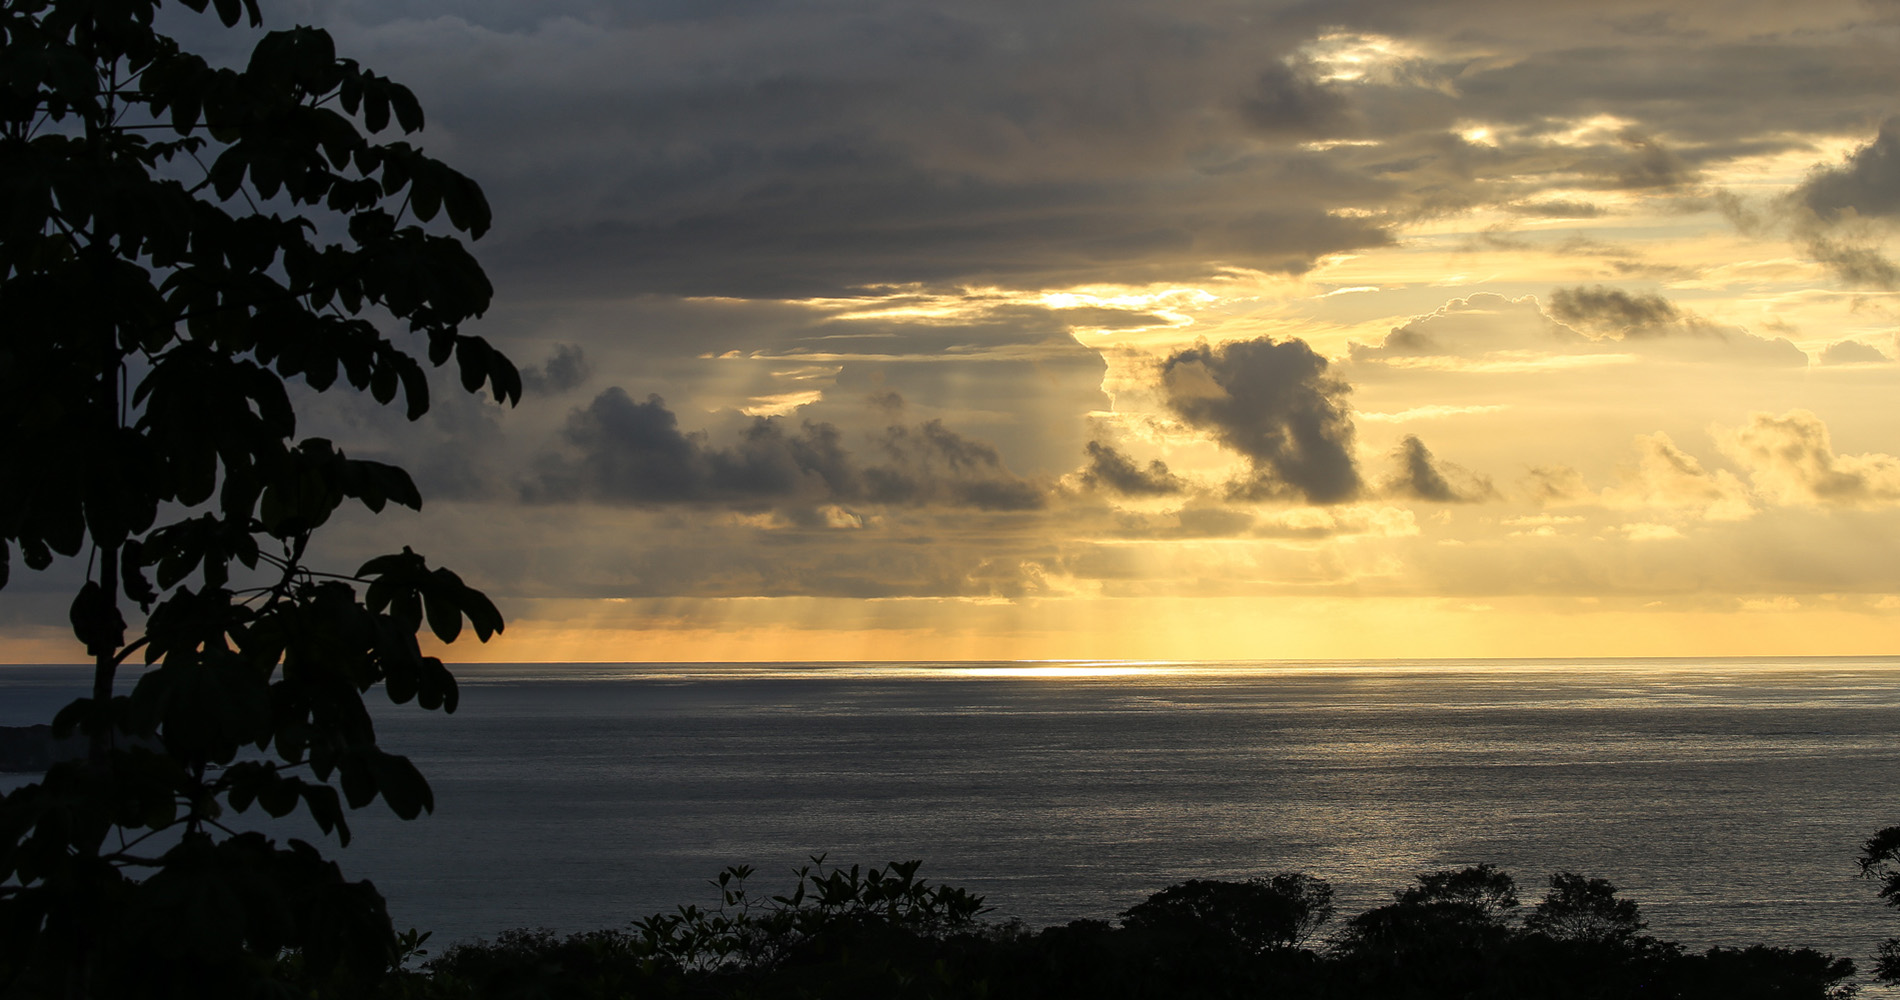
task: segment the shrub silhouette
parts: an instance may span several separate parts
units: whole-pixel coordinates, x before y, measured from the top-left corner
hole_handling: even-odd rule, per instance
[[[1584,877],[1570,872],[1551,875],[1549,892],[1525,921],[1525,930],[1558,940],[1623,945],[1631,943],[1648,924],[1640,918],[1636,902],[1617,899],[1615,887],[1608,880]]]
[[[1360,1000],[1371,997],[1422,1000],[1841,1000],[1852,993],[1853,962],[1810,950],[1759,946],[1686,955],[1680,946],[1642,936],[1640,913],[1605,881],[1558,872],[1537,911],[1518,928],[1507,919],[1517,897],[1510,877],[1491,866],[1427,873],[1388,904],[1349,920],[1332,948],[1316,951],[1304,946],[1332,901],[1327,883],[1301,874],[1239,881],[1195,880],[1168,887],[1124,911],[1122,925],[1083,919],[1031,933],[1016,923],[985,924],[981,899],[961,890],[925,885],[911,862],[873,870],[800,868],[793,891],[758,901],[746,891],[747,868],[728,869],[716,882],[721,902],[711,911],[689,907],[637,921],[630,931],[601,931],[559,939],[545,932],[511,932],[495,942],[457,946],[406,984],[416,1000],[551,997],[653,997],[757,998],[800,997],[983,998],[987,1000],[1140,1000],[1273,997],[1282,1000]]]
[[[1131,930],[1218,942],[1249,955],[1302,946],[1334,914],[1332,887],[1326,882],[1301,873],[1284,873],[1269,879],[1254,878],[1243,882],[1193,880],[1164,889],[1121,914],[1123,925]]]

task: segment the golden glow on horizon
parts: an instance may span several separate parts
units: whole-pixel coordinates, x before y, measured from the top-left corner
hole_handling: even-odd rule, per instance
[[[1249,660],[1888,655],[1900,652],[1900,599],[1853,601],[1838,597],[1734,602],[1720,608],[1644,607],[1645,601],[1494,597],[1478,601],[1435,598],[1317,597],[1156,597],[1114,597],[981,606],[958,604],[955,616],[922,601],[870,610],[852,600],[812,598],[694,602],[720,621],[691,624],[650,619],[633,604],[621,623],[594,616],[588,621],[515,618],[505,635],[488,644],[424,645],[431,654],[463,662],[761,662],[1046,660],[1056,664],[1086,662],[1167,664]],[[11,662],[40,662],[8,655]]]

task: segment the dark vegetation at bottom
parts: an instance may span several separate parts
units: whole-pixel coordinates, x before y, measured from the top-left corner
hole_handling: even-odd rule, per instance
[[[547,931],[512,931],[491,942],[460,944],[387,985],[406,998],[541,998],[1091,998],[1635,998],[1820,1000],[1853,996],[1853,961],[1804,948],[1758,946],[1693,953],[1649,935],[1635,902],[1619,899],[1611,883],[1567,873],[1553,875],[1542,901],[1521,908],[1512,877],[1490,865],[1425,874],[1385,905],[1337,922],[1329,884],[1299,873],[1237,882],[1196,880],[1166,888],[1108,921],[1087,919],[1039,930],[984,920],[981,896],[917,879],[918,862],[894,863],[883,869],[828,869],[815,857],[789,894],[760,900],[747,891],[748,867],[730,868],[716,879],[722,902],[713,910],[685,907],[637,921],[628,930],[600,930],[560,938]]]

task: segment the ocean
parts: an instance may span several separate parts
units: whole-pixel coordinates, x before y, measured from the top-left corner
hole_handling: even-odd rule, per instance
[[[521,926],[568,931],[615,926],[679,904],[716,902],[708,881],[727,865],[752,864],[755,890],[784,891],[792,868],[816,853],[845,866],[921,858],[924,877],[984,894],[997,919],[1017,917],[1033,926],[1114,915],[1171,883],[1303,871],[1333,882],[1343,916],[1386,901],[1421,871],[1491,862],[1515,874],[1528,907],[1558,870],[1609,879],[1641,906],[1653,933],[1696,947],[1761,943],[1813,946],[1867,962],[1878,941],[1900,934],[1900,914],[1883,908],[1853,863],[1862,840],[1900,818],[1900,658],[1170,663],[533,664],[459,666],[463,704],[453,717],[375,700],[384,747],[410,755],[435,788],[435,815],[403,823],[378,804],[351,818],[358,839],[333,857],[383,889],[398,925],[433,931],[433,947]],[[0,667],[0,725],[40,722],[86,683],[75,667]],[[307,823],[274,827],[286,836],[317,836]]]

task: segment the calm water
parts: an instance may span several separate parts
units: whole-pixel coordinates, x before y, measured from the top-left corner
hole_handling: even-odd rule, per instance
[[[1250,663],[1203,665],[559,665],[462,667],[463,707],[453,718],[392,706],[381,712],[385,745],[410,755],[433,781],[436,815],[405,825],[377,807],[353,819],[359,838],[341,857],[350,873],[373,878],[390,899],[398,924],[433,929],[439,943],[526,925],[571,930],[612,925],[683,902],[711,903],[705,880],[727,864],[755,864],[757,887],[780,892],[791,866],[816,851],[847,863],[924,858],[924,875],[985,893],[997,913],[1037,924],[1112,915],[1174,881],[1303,870],[1333,881],[1346,914],[1383,901],[1419,871],[1491,861],[1517,874],[1528,903],[1556,869],[1609,878],[1643,906],[1655,932],[1695,946],[1765,942],[1819,946],[1861,961],[1900,926],[1854,871],[1856,848],[1876,828],[1900,823],[1900,658],[1855,659]],[[41,721],[84,681],[66,668],[0,667],[0,725]]]

